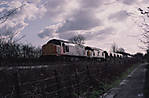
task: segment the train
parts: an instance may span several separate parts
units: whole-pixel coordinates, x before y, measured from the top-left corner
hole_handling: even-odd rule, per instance
[[[71,42],[63,40],[57,39],[52,39],[50,40],[45,44],[42,46],[42,54],[43,58],[45,55],[46,57],[51,56],[62,56],[77,57],[83,57],[92,58],[101,59],[103,60],[109,58],[123,58],[123,54],[121,53],[108,52],[103,50],[99,48],[92,47],[79,44],[75,44]]]

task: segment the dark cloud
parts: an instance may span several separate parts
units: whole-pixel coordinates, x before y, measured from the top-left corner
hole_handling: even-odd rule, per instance
[[[82,30],[81,35],[85,37],[86,40],[96,40],[94,39],[98,40],[96,39],[101,40],[102,40],[109,36],[109,35],[113,34],[114,28],[110,27],[106,28],[102,30],[93,32],[83,32]],[[72,32],[70,31],[58,33],[54,32],[56,31],[53,29],[46,28],[48,29],[44,29],[44,31],[43,31],[39,34],[38,35],[40,38],[44,38],[48,36],[48,37],[52,38],[54,33],[55,33],[59,36],[58,37],[62,39],[67,39],[67,40],[78,34],[80,34],[80,33],[73,31]]]
[[[30,2],[29,2],[22,0],[6,0],[1,3],[0,1],[0,17],[3,16],[7,15],[12,10],[17,9],[15,14],[13,14],[8,17],[7,17],[3,20],[1,20],[0,29],[1,32],[3,36],[7,36],[13,34],[13,33],[18,34],[25,28],[28,24],[26,20],[31,20],[36,19],[40,17],[42,17],[42,16],[46,11],[46,9],[40,4],[40,0],[30,0]],[[5,20],[6,18],[6,22]],[[23,5],[25,6],[22,6]]]
[[[41,31],[40,32],[38,35],[40,38],[51,37],[53,37],[56,32],[60,26],[60,24],[57,24],[49,26],[46,27]]]
[[[40,33],[37,35],[41,38],[44,38],[48,36],[52,37],[53,30],[45,29]]]
[[[127,19],[127,18],[129,15],[127,11],[123,10],[120,11],[110,15],[108,18],[111,20],[122,21],[126,19]]]
[[[19,33],[19,32],[21,29],[22,28],[25,26],[21,23],[16,24],[10,23],[9,25],[7,24],[1,25],[0,28],[0,35],[3,36],[7,36],[12,35],[18,33]]]
[[[134,4],[137,0],[116,0],[119,1],[125,4],[130,5]]]
[[[81,0],[80,5],[81,3],[81,7],[86,8],[96,8],[99,7],[102,3],[103,5],[103,1],[105,0]]]
[[[112,34],[112,33],[114,30],[115,29],[111,27],[107,27],[109,28],[106,28],[100,31],[99,32],[100,35],[107,35]]]
[[[110,27],[106,28],[102,30],[94,32],[87,32],[83,35],[86,39],[87,40],[91,40],[95,39],[102,40],[109,36],[109,35],[113,34],[114,28]]]
[[[55,28],[57,34],[62,38],[68,39],[69,37],[70,36],[74,35],[73,32],[75,32],[77,30],[89,30],[97,26],[100,26],[102,23],[100,19],[95,16],[95,8],[96,10],[98,6],[99,7],[100,4],[102,4],[103,0],[82,0],[78,1],[79,5],[79,7],[64,17],[65,16],[62,16],[65,11],[67,7],[66,7],[67,5],[65,4],[69,3],[71,3],[67,1],[69,0],[50,0],[46,3],[46,7],[48,10],[47,14],[49,15],[49,19],[55,19],[60,18],[61,15],[61,19],[65,21],[60,28]],[[46,32],[42,32],[42,35],[40,32],[39,36],[40,38],[42,37],[49,36],[49,34],[50,33],[53,32],[49,27],[49,32],[48,34],[47,30],[48,31],[46,27],[44,31],[46,30]],[[68,37],[64,37],[67,36],[69,36]],[[59,34],[60,33],[62,34]]]
[[[65,12],[65,8],[67,5],[66,4],[68,3],[67,0],[49,0],[45,3],[45,7],[48,9],[46,14],[49,18],[50,19],[54,19],[58,17],[60,15]]]
[[[101,25],[101,21],[97,18],[95,17],[94,13],[93,13],[90,11],[85,11],[87,10],[83,11],[85,10],[82,10],[78,11],[72,15],[73,16],[69,18],[71,19],[66,20],[66,21],[62,27],[58,30],[58,32],[62,32],[74,30],[88,30],[100,25]]]
[[[16,29],[16,28],[11,26],[5,25],[1,27],[0,30],[1,31],[0,34],[2,36],[7,36],[13,34]]]
[[[13,0],[0,0],[0,2],[4,2],[7,1],[5,2],[11,1]]]
[[[6,7],[10,7],[6,4],[0,4],[0,8]]]
[[[65,4],[66,4],[66,0],[48,0],[48,2],[44,5],[48,8],[53,8],[54,9],[59,7]]]
[[[64,33],[57,33],[59,34],[59,38],[66,39],[68,40],[69,39],[76,35],[76,32],[66,32]]]

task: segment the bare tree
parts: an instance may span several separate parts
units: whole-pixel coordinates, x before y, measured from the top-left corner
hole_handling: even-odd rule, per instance
[[[125,49],[123,48],[118,48],[117,52],[121,52],[124,53],[125,51]]]
[[[148,10],[146,11],[140,8],[138,8],[138,9],[143,16],[142,17],[143,21],[141,26],[140,26],[144,32],[140,35],[142,35],[142,39],[140,41],[146,45],[146,50],[148,50],[149,48],[149,22],[146,21],[146,18],[149,18],[149,11],[149,7],[147,7]]]
[[[113,43],[111,47],[111,51],[113,52],[117,52],[118,48],[119,47],[115,44],[117,43]]]
[[[142,33],[142,37],[143,37],[140,41],[145,44],[146,47],[142,49],[145,49],[146,51],[146,53],[144,57],[145,57],[148,62],[149,62],[149,20],[148,22],[149,16],[149,7],[147,7],[147,10],[144,10],[140,8],[138,9],[140,12],[142,16],[143,21],[141,26],[140,26],[144,32]],[[141,46],[141,48],[142,48],[142,47]]]
[[[125,53],[125,49],[123,48],[119,48],[117,44],[115,43],[113,43],[111,47],[111,51],[114,52],[118,52]]]
[[[25,37],[24,35],[19,38],[15,39],[17,38],[15,38],[18,33],[19,32],[15,32],[15,33],[11,30],[12,31],[8,30],[5,32],[0,32],[1,33],[6,33],[9,35],[4,35],[3,37],[3,34],[0,34],[0,39],[2,43],[2,41],[5,42],[14,43],[19,41],[20,40]],[[20,9],[26,5],[24,4],[21,5],[21,6],[14,8],[2,13],[0,13],[1,15],[0,20],[0,24],[1,24],[7,21],[9,17],[11,17],[17,14]]]
[[[17,14],[18,10],[25,6],[25,4],[24,4],[19,7],[11,9],[1,14],[3,15],[0,17],[0,24],[1,24],[7,21],[8,18],[16,14]]]
[[[13,32],[13,30],[7,30],[4,32],[0,32],[0,57],[1,59],[5,59],[7,62],[7,59],[13,58],[17,59],[18,58],[39,58],[37,57],[41,56],[41,50],[40,48],[32,47],[34,46],[27,44],[28,45],[24,45],[19,43],[20,44],[16,43],[21,40],[21,39],[25,37],[24,35],[20,37],[16,37],[16,34],[17,36],[19,32]],[[1,15],[0,20],[0,25],[4,23],[11,17],[17,14],[21,8],[25,6],[24,4],[19,7],[15,8],[14,8],[2,13],[0,13],[1,14],[0,17]]]
[[[85,37],[84,36],[79,34],[80,35],[77,35],[69,39],[69,41],[75,44],[79,44],[80,45],[85,44]]]

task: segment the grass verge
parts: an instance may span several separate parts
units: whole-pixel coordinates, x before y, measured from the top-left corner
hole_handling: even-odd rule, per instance
[[[89,98],[98,98],[99,96],[100,95],[101,95],[106,92],[112,88],[114,88],[118,86],[123,79],[127,78],[127,76],[137,67],[134,65],[132,66],[131,67],[127,69],[128,70],[124,72],[118,77],[110,84],[105,83],[101,83],[103,84],[103,90],[96,90],[92,92],[92,96]],[[149,98],[148,96],[147,98]],[[149,75],[149,72],[148,73]],[[149,84],[148,83],[148,85],[149,85]],[[149,95],[149,92],[148,93]]]

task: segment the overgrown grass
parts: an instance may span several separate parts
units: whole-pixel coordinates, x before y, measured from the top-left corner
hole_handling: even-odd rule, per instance
[[[101,95],[106,92],[112,88],[117,87],[123,79],[127,78],[127,77],[134,69],[135,67],[136,69],[137,64],[136,66],[134,65],[132,66],[128,69],[128,70],[124,72],[118,77],[113,81],[112,80],[111,84],[105,83],[101,83],[103,84],[103,88],[102,86],[103,90],[94,90],[92,93],[91,97],[89,98],[98,98],[99,96],[100,95]],[[149,95],[149,92],[148,93]],[[148,98],[149,98],[149,97],[148,96]]]
[[[145,98],[149,98],[149,64],[146,66],[147,70],[145,76],[145,81],[144,92],[144,96]]]

